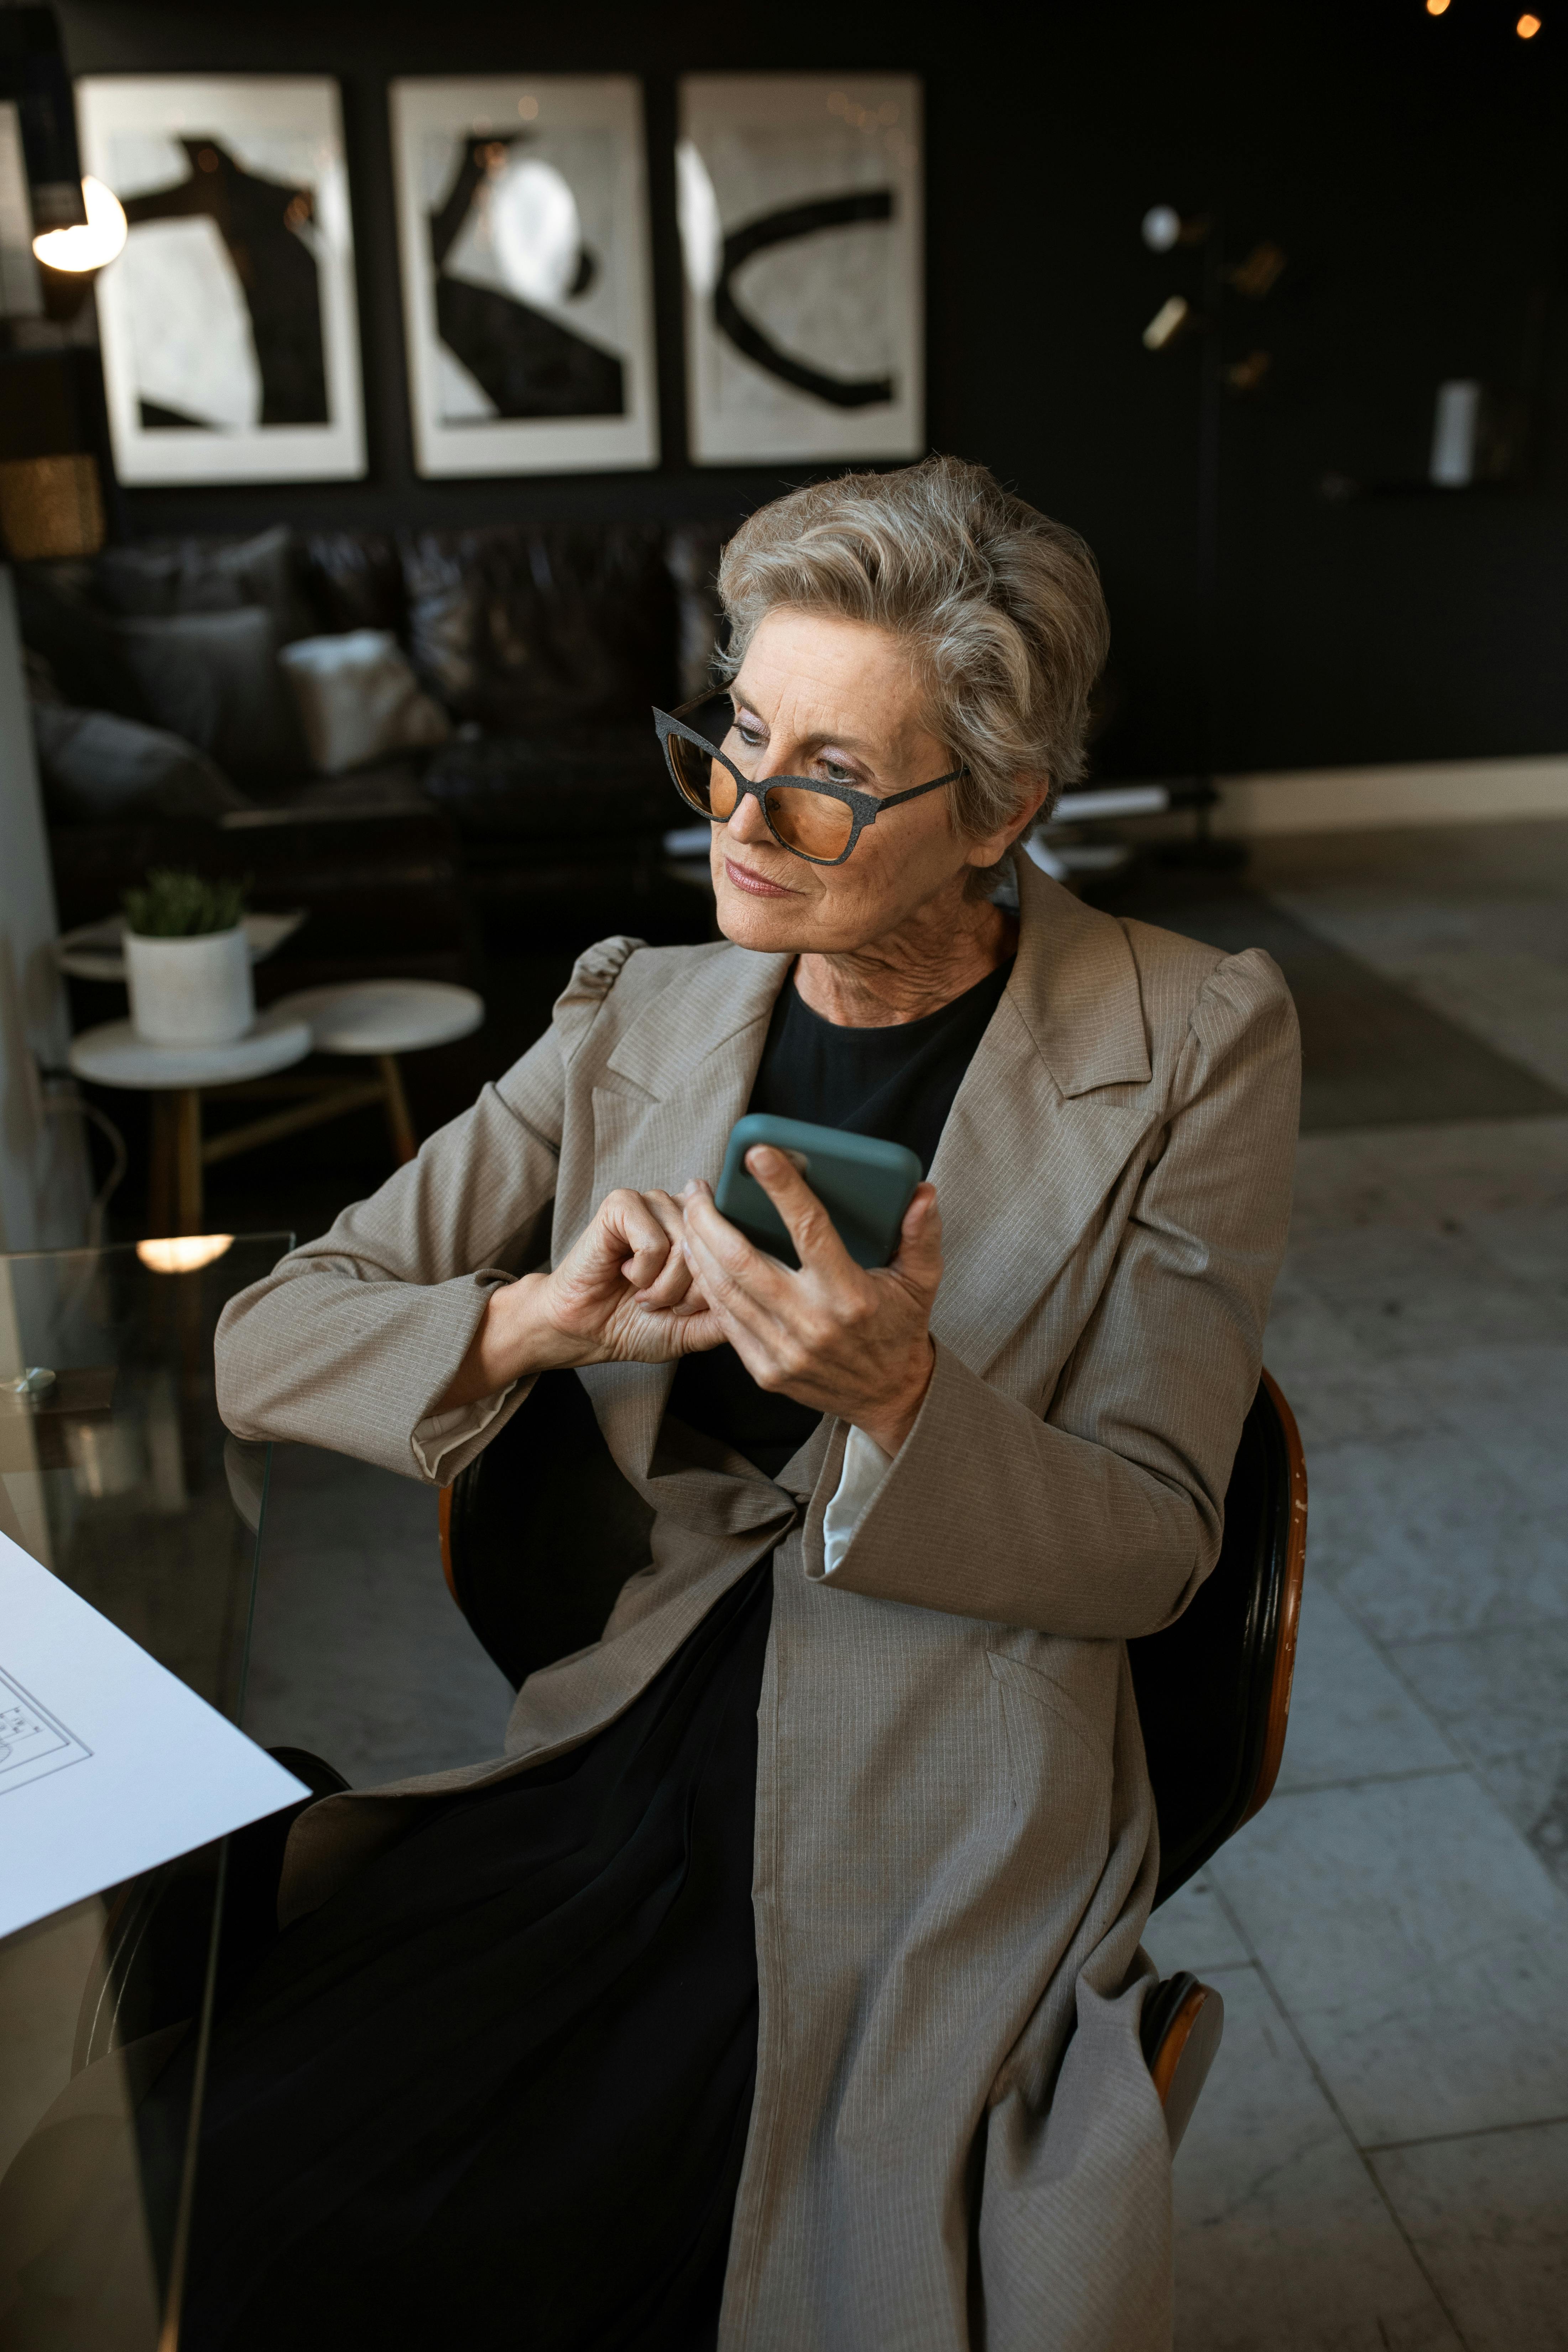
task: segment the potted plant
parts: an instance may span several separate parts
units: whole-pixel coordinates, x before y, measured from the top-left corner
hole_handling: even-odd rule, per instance
[[[133,1027],[145,1041],[161,1045],[201,1045],[230,1043],[248,1030],[256,1014],[249,951],[242,918],[246,885],[233,880],[209,881],[193,873],[157,869],[148,874],[145,887],[126,892],[125,963]]]

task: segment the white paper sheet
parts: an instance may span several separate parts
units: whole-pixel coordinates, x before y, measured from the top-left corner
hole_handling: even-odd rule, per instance
[[[0,1937],[282,1808],[309,1793],[302,1784],[5,1536],[0,1533]]]

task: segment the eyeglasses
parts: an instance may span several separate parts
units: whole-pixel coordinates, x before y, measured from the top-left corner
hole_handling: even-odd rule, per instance
[[[811,863],[839,865],[850,856],[862,832],[885,812],[958,780],[966,772],[961,767],[929,782],[882,797],[831,782],[794,776],[750,780],[706,737],[686,723],[681,714],[668,714],[655,708],[653,715],[671,777],[684,802],[712,823],[727,824],[746,794],[757,798],[771,837],[780,847]],[[682,707],[690,713],[710,706],[711,696]]]

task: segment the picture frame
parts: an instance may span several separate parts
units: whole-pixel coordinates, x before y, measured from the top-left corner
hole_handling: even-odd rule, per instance
[[[96,287],[105,385],[115,469],[127,486],[358,478],[366,467],[351,205],[337,82],[319,76],[87,76],[76,85],[83,167],[115,191],[129,216],[127,247]]]
[[[659,462],[658,415],[645,133],[640,84],[628,75],[400,79],[391,86],[392,131],[415,464],[426,478],[647,468]]]
[[[680,82],[678,187],[684,272],[689,450],[700,465],[916,458],[924,453],[923,206],[921,84],[912,74],[826,75],[782,73],[686,75]]]

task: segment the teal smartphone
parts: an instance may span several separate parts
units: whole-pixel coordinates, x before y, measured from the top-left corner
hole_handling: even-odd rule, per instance
[[[896,1254],[902,1219],[923,1172],[916,1154],[901,1145],[835,1129],[761,1113],[745,1115],[731,1130],[715,1197],[718,1210],[754,1243],[793,1267],[800,1263],[784,1224],[764,1192],[744,1167],[744,1155],[756,1145],[769,1144],[789,1156],[826,1209],[848,1254],[863,1267],[881,1267]]]

